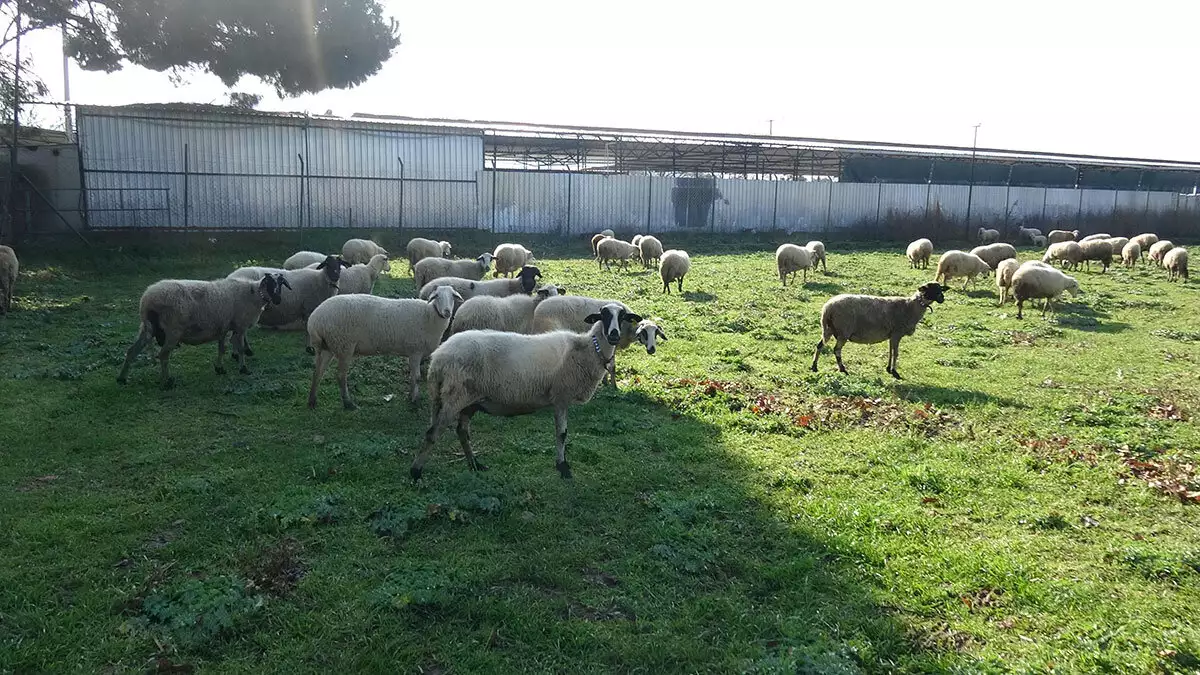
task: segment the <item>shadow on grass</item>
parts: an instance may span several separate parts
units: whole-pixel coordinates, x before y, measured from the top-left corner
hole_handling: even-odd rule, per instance
[[[713,294],[705,292],[686,291],[682,294],[682,298],[686,301],[691,302],[711,302],[716,300],[717,296]]]
[[[1132,327],[1128,323],[1110,320],[1110,313],[1082,303],[1059,301],[1054,303],[1054,319],[1058,325],[1085,331],[1109,334],[1115,334],[1129,330]]]
[[[806,283],[800,285],[805,290],[811,292],[835,294],[842,291],[843,287],[841,284],[830,282],[823,282],[813,281],[811,280]]]
[[[1027,408],[1025,404],[1014,399],[998,396],[975,390],[902,382],[895,385],[895,390],[898,395],[905,400],[915,402],[927,402],[939,406],[977,404],[991,403],[1005,408]]]

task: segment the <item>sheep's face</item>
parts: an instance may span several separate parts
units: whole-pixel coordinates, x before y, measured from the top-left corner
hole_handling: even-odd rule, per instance
[[[329,255],[325,260],[318,264],[316,269],[324,270],[325,274],[330,284],[336,288],[339,281],[342,268],[349,267],[352,265],[338,256]]]
[[[943,286],[935,282],[929,282],[919,287],[918,290],[927,305],[929,305],[935,302],[939,303],[943,303],[945,298],[944,294],[946,290],[949,290],[950,286]]]
[[[1068,276],[1068,283],[1066,289],[1072,296],[1076,296],[1081,294],[1082,292],[1079,287],[1077,280]]]
[[[290,285],[282,274],[266,274],[260,282],[258,289],[259,297],[264,303],[277,305],[281,304],[283,288],[291,289]]]
[[[522,291],[527,294],[532,293],[536,287],[536,280],[542,277],[540,269],[534,266],[524,265],[518,274],[521,284]]]
[[[652,321],[648,320],[643,320],[637,324],[635,335],[636,339],[645,347],[648,354],[653,355],[656,351],[656,340],[667,341],[667,337],[663,331]]]
[[[387,256],[383,254],[377,254],[377,256],[381,262],[381,271],[385,272],[389,272],[391,269],[390,262]]]
[[[481,264],[485,273],[490,269],[494,256],[490,253],[485,252],[476,258],[477,262]]]
[[[450,243],[445,241],[439,242],[441,249],[443,258],[451,258],[452,255],[451,252],[452,247]]]
[[[592,314],[585,318],[585,322],[590,325],[599,322],[602,328],[602,332],[609,344],[615,346],[621,341],[621,325],[626,322],[635,324],[643,320],[640,316],[627,311],[620,305],[615,303],[610,303],[601,307],[598,313]]]
[[[463,302],[462,296],[451,286],[447,285],[437,287],[428,302],[433,305],[439,317],[449,320],[453,315],[457,304]]]
[[[559,287],[552,285],[546,285],[536,291],[536,295],[540,301],[550,297],[559,296]]]

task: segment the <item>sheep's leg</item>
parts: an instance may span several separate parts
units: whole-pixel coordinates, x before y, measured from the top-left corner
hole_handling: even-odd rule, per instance
[[[1023,307],[1024,299],[1020,298],[1016,298],[1016,302],[1018,309],[1017,319],[1023,319]]]
[[[456,431],[465,460],[470,470],[475,471],[486,471],[487,467],[478,461],[474,454],[471,446],[470,429],[470,420],[479,407],[472,406],[460,412]]]
[[[781,271],[779,274],[780,279],[783,287],[786,288],[787,284],[787,276],[786,272]]]
[[[117,378],[118,384],[125,384],[127,381],[127,376],[133,362],[149,343],[152,339],[152,334],[143,323],[143,327],[135,341],[127,351],[126,359]]]
[[[409,395],[410,403],[415,406],[419,398],[419,385],[423,355],[421,354],[414,354],[409,357],[409,378],[410,390]]]
[[[846,341],[844,338],[838,337],[834,348],[834,352],[840,373],[849,374],[845,367],[842,358],[842,349]]]
[[[902,379],[898,372],[898,346],[900,342],[900,336],[897,335],[890,340],[889,351],[889,367],[888,371],[897,381]]]
[[[665,293],[670,294],[670,282],[664,280],[664,284],[663,293]]]
[[[351,350],[340,355],[338,359],[338,370],[337,375],[340,393],[344,408],[347,410],[355,410],[358,406],[353,400],[349,392],[348,385],[348,372],[353,360],[353,351]]]
[[[805,284],[807,283],[807,271],[808,267],[803,269],[803,274],[802,279],[803,279],[802,283]]]
[[[231,337],[231,347],[237,357],[239,368],[239,373],[244,374],[250,374],[250,370],[245,363],[245,357],[248,353],[246,345],[246,334],[244,330],[240,332],[234,332]]]
[[[605,377],[606,382],[602,382],[602,384],[610,384],[615,389],[617,389],[617,385],[615,375],[615,352],[613,357],[608,360],[607,367],[607,373]]]
[[[410,477],[415,481],[421,478],[424,466],[428,459],[429,454],[436,444],[442,428],[448,426],[450,421],[458,417],[459,411],[444,405],[436,392],[431,391],[431,397],[433,401],[433,407],[430,425],[425,434],[421,449],[417,454],[410,467]]]
[[[565,404],[555,406],[554,414],[555,424],[556,454],[556,467],[563,479],[571,479],[572,475],[569,464],[566,459],[566,451],[565,447],[567,435],[567,408]]]
[[[308,405],[309,409],[316,409],[317,405],[317,395],[319,384],[330,361],[333,356],[332,352],[323,349],[318,353],[314,362],[314,371],[308,399]]]
[[[682,293],[682,286],[684,277],[682,276],[681,276],[678,281],[678,289],[679,293]]]
[[[223,365],[223,362],[226,350],[226,334],[222,333],[218,340],[218,347],[216,359],[214,365],[214,371],[220,375],[225,375],[225,369]]]
[[[174,381],[169,374],[169,363],[170,353],[178,347],[178,338],[174,338],[168,337],[161,348],[157,358],[160,360],[160,376],[161,384],[164,389],[168,389],[174,386]]]
[[[818,340],[818,342],[814,351],[814,355],[813,360],[811,367],[812,372],[818,372],[818,362],[821,351],[825,343],[824,339]]]

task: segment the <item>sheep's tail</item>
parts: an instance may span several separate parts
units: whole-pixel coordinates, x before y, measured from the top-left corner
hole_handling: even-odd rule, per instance
[[[147,327],[157,343],[160,347],[165,344],[166,334],[161,325],[161,318],[159,314],[156,310],[148,310],[146,316],[144,324],[144,331]]]

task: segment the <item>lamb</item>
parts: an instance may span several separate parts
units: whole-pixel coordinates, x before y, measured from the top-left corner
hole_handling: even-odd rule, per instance
[[[1047,238],[1043,235],[1035,235],[1031,238],[1032,244],[1036,247],[1041,248],[1045,248],[1047,244]]]
[[[442,258],[426,258],[419,261],[414,266],[414,287],[420,289],[437,277],[449,276],[475,280],[481,280],[491,266],[493,259],[493,254],[485,252],[474,259],[466,260],[450,260]]]
[[[976,247],[969,252],[977,256],[988,264],[990,269],[994,270],[1003,259],[1016,258],[1016,250],[1012,245],[1005,243],[996,243],[988,245]]]
[[[1167,252],[1174,248],[1174,244],[1168,240],[1161,240],[1151,245],[1149,252],[1149,257],[1152,262],[1160,266]]]
[[[1168,277],[1169,281],[1174,281],[1181,278],[1186,281],[1189,277],[1188,268],[1188,252],[1186,248],[1178,247],[1174,247],[1165,254],[1162,261],[1162,265],[1168,270]]]
[[[1018,226],[1017,241],[1025,239],[1029,240],[1033,244],[1036,237],[1042,236],[1042,232],[1038,229],[1034,228],[1026,228],[1022,226]]]
[[[977,255],[957,250],[945,251],[940,257],[935,280],[948,282],[954,277],[964,277],[963,290],[965,291],[969,282],[973,283],[978,275],[991,273],[991,266]]]
[[[1014,259],[1007,259],[1000,262],[996,269],[996,283],[999,290],[999,305],[1002,306],[1006,301],[1009,290],[1011,286],[1011,279],[1016,270],[1020,267],[1020,263]]]
[[[1064,267],[1072,269],[1077,267],[1083,260],[1083,251],[1079,243],[1072,240],[1051,244],[1044,256],[1042,260],[1045,263],[1050,263],[1054,261],[1058,261],[1062,263]]]
[[[1043,317],[1051,309],[1052,301],[1065,291],[1069,291],[1073,295],[1079,294],[1080,290],[1077,281],[1073,278],[1050,266],[1026,263],[1017,269],[1012,278],[1011,291],[1018,307],[1018,319],[1023,318],[1023,303],[1027,300],[1044,297]]]
[[[11,309],[11,303],[15,290],[15,285],[19,271],[19,261],[15,252],[11,247],[0,245],[0,316],[6,315]]]
[[[613,238],[611,234],[600,233],[593,236],[591,242],[591,248],[594,259],[597,255],[597,246],[602,239]],[[606,230],[607,233],[612,231]]]
[[[1155,233],[1144,233],[1132,238],[1131,241],[1137,242],[1141,248],[1141,252],[1143,257],[1148,254],[1150,248],[1160,240]]]
[[[1107,239],[1095,239],[1089,240],[1085,239],[1079,243],[1079,245],[1083,255],[1083,259],[1087,264],[1088,269],[1090,269],[1090,261],[1099,261],[1102,266],[1102,271],[1106,271],[1110,265],[1112,260],[1113,248]]]
[[[169,373],[169,355],[181,344],[196,345],[217,341],[218,349],[214,367],[216,373],[225,374],[223,362],[226,346],[226,336],[232,332],[231,342],[238,356],[239,372],[249,374],[244,358],[249,352],[245,342],[245,332],[258,321],[265,307],[282,303],[282,288],[291,288],[283,274],[265,274],[260,280],[226,279],[211,281],[185,280],[162,280],[150,285],[141,296],[139,307],[141,322],[139,334],[127,352],[124,363],[117,377],[118,384],[125,384],[133,362],[153,338],[158,344],[162,387],[169,388],[175,384]]]
[[[603,269],[607,266],[610,271],[612,261],[620,261],[620,269],[627,269],[629,259],[640,254],[641,249],[627,242],[611,238],[607,238],[600,241],[597,245],[597,252],[596,259],[599,268]]]
[[[498,279],[486,281],[474,281],[467,279],[452,277],[440,277],[431,281],[421,288],[417,296],[422,299],[428,300],[438,285],[451,285],[465,300],[477,296],[505,297],[520,294],[528,295],[534,291],[537,280],[543,278],[539,268],[527,264],[513,279]]]
[[[912,242],[907,248],[906,255],[913,269],[928,269],[929,260],[933,252],[933,243],[928,238],[923,238]]]
[[[467,300],[456,310],[450,329],[451,335],[470,330],[487,329],[526,334],[533,334],[534,315],[537,305],[546,299],[560,295],[560,288],[552,285],[545,285],[533,295],[513,295],[502,297],[479,295]]]
[[[690,271],[690,256],[686,251],[673,249],[663,252],[659,267],[660,276],[663,282],[663,292],[670,294],[670,286],[671,282],[677,282],[677,290],[682,293],[682,286],[685,275]]]
[[[1108,239],[1112,237],[1112,235],[1105,233],[1098,233],[1096,234],[1088,235],[1079,240],[1080,243],[1096,240],[1104,240]]]
[[[413,481],[420,480],[426,462],[443,428],[457,420],[457,433],[468,467],[472,470],[485,470],[472,453],[469,424],[471,417],[479,411],[498,416],[524,415],[550,406],[555,410],[556,468],[564,480],[573,476],[565,453],[568,407],[574,403],[585,403],[591,399],[621,338],[621,324],[641,322],[641,318],[619,304],[609,303],[583,319],[591,327],[585,335],[562,330],[533,336],[495,331],[469,331],[452,336],[435,351],[430,361],[428,383],[432,405],[431,421],[420,448],[409,469]]]
[[[239,268],[226,278],[254,280],[266,273],[281,273],[292,292],[286,295],[281,303],[273,304],[264,310],[258,320],[260,325],[281,330],[302,330],[309,316],[321,303],[337,294],[342,268],[349,266],[345,261],[335,256],[327,256],[326,260],[319,264],[315,270],[307,268],[287,271],[253,267]],[[248,355],[254,355],[247,341],[242,339]],[[313,347],[308,343],[305,350],[313,354]]]
[[[634,246],[638,246],[640,254],[640,259],[644,267],[651,267],[651,261],[658,265],[663,255],[664,251],[661,241],[654,236],[646,235]]]
[[[826,250],[825,246],[822,242],[814,240],[807,243],[804,248],[808,249],[811,254],[813,267],[815,271],[818,262],[820,263],[823,272],[827,273],[826,258]]]
[[[328,257],[327,254],[311,251],[300,251],[287,258],[283,264],[282,270],[291,270],[304,268],[323,261]]]
[[[494,277],[498,277],[502,274],[510,275],[518,271],[523,267],[533,261],[533,252],[521,245],[507,243],[498,245],[493,252],[493,257],[495,264]]]
[[[1125,244],[1121,251],[1122,260],[1126,267],[1133,268],[1141,257],[1141,249],[1140,245],[1135,239]]]
[[[794,244],[783,244],[777,248],[775,255],[778,275],[784,287],[786,288],[788,275],[792,275],[793,283],[795,272],[803,271],[802,284],[807,282],[807,270],[813,266],[812,251]]]
[[[999,241],[1000,237],[1000,231],[993,229],[989,229],[980,227],[977,231],[978,238],[981,243],[985,245]]]
[[[406,244],[406,253],[411,273],[417,262],[427,257],[442,258],[451,258],[452,245],[445,241],[436,241],[424,238],[413,238]]]
[[[408,357],[410,380],[409,400],[414,403],[418,400],[421,361],[438,347],[452,317],[456,300],[461,300],[450,286],[438,287],[431,300],[393,299],[370,295],[339,295],[322,304],[311,314],[308,324],[308,335],[317,352],[307,406],[314,410],[317,405],[317,389],[331,358],[339,360],[337,376],[343,407],[349,411],[358,407],[348,392],[347,373],[355,357],[375,355],[402,355]]]
[[[381,246],[370,240],[360,239],[349,239],[344,243],[342,251],[342,258],[346,260],[349,264],[367,264],[373,256],[379,254],[388,255],[388,251]]]
[[[1047,241],[1050,244],[1071,241],[1075,240],[1079,234],[1078,230],[1069,231],[1061,230],[1052,230],[1046,235]]]
[[[360,264],[353,265],[342,272],[338,286],[338,294],[371,294],[381,273],[390,270],[390,266],[387,256],[383,254],[377,254],[371,258],[370,262],[364,265]]]
[[[615,304],[628,310],[628,307],[616,300],[596,299],[583,296],[560,296],[548,298],[537,305],[534,314],[534,333],[542,333],[557,330],[568,330],[584,334],[589,328],[584,318],[599,311],[604,305]],[[621,325],[622,337],[616,348],[623,350],[637,341],[647,347],[647,352],[651,354],[652,343],[648,343],[639,336],[635,324],[627,322]],[[605,379],[606,383],[610,382],[616,388],[615,368],[615,358],[609,365],[609,374]]]
[[[849,294],[841,294],[833,297],[824,304],[821,314],[822,337],[816,345],[811,371],[816,372],[821,349],[830,338],[836,338],[834,352],[840,373],[847,373],[841,354],[844,344],[848,341],[860,344],[871,344],[890,340],[887,372],[897,380],[902,379],[897,370],[899,343],[903,337],[914,333],[917,325],[934,302],[943,303],[945,291],[950,289],[933,281],[920,286],[912,297],[885,297]]]
[[[1113,237],[1106,240],[1110,244],[1114,256],[1119,256],[1125,245],[1131,240],[1125,237]]]

